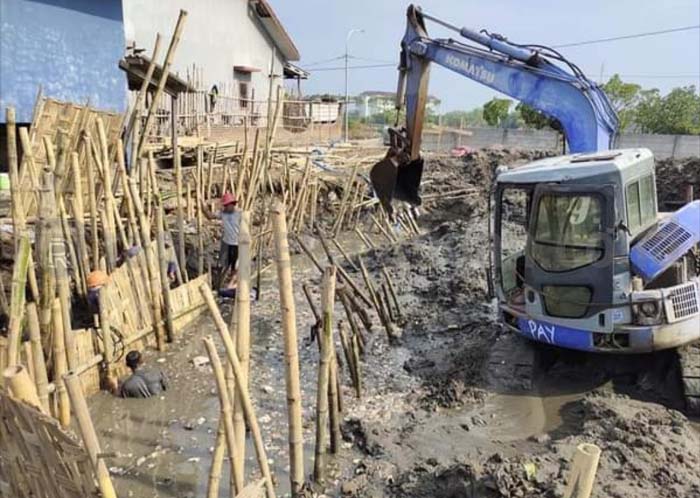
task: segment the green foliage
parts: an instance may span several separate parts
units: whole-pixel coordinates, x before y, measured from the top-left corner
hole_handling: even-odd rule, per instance
[[[502,127],[508,117],[510,107],[513,102],[509,99],[503,99],[494,97],[493,99],[486,103],[483,107],[483,119],[491,126],[497,126]]]
[[[483,117],[483,107],[479,107],[468,111],[451,111],[446,113],[441,116],[441,126],[454,128],[467,127],[481,127],[487,124]]]
[[[620,122],[619,128],[621,132],[626,130],[634,123],[637,110],[642,94],[642,89],[640,85],[632,83],[626,83],[622,81],[618,74],[615,74],[604,84],[602,88],[606,93],[618,115]]]
[[[700,134],[700,98],[694,86],[674,88],[670,93],[662,97],[657,89],[642,91],[640,101],[636,108],[635,121],[640,131],[646,133],[671,134]]]
[[[558,120],[548,117],[539,111],[528,105],[520,102],[516,107],[516,110],[527,128],[542,129],[548,127],[558,131],[560,127]]]

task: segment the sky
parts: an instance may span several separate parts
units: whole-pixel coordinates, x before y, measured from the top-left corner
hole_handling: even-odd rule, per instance
[[[498,33],[517,43],[535,43],[549,46],[696,25],[700,25],[700,0],[478,0],[422,0],[423,11],[453,24]],[[351,66],[398,62],[399,44],[405,28],[405,12],[409,2],[400,0],[269,0],[302,54],[300,66],[313,72],[302,88],[305,94],[328,93],[344,94],[344,70],[312,71],[317,68],[343,67],[343,59],[318,63],[344,54],[346,33],[351,29],[364,29],[350,38],[349,49]],[[619,73],[623,80],[640,84],[645,88],[658,88],[664,94],[676,86],[694,85],[700,89],[700,29],[669,34],[560,49],[565,57],[579,66],[591,79],[606,81],[612,74]],[[481,105],[499,93],[434,64],[430,72],[430,93],[442,100],[440,111],[467,110]],[[367,90],[395,91],[397,72],[395,67],[350,69],[349,89],[350,95]],[[427,27],[429,35],[438,39],[459,36],[429,21]]]

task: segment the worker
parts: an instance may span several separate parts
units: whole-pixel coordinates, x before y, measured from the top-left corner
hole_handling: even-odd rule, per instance
[[[141,353],[135,350],[131,350],[126,356],[126,366],[132,370],[132,375],[123,382],[119,391],[120,396],[126,398],[146,398],[157,395],[166,390],[167,390],[167,381],[164,374],[161,370],[148,370],[143,367],[143,361]]]
[[[239,234],[241,217],[241,212],[237,207],[237,200],[234,194],[226,192],[221,199],[222,208],[218,215],[214,215],[203,202],[201,206],[203,214],[210,220],[217,219],[221,219],[222,223],[222,237],[217,265],[217,277],[215,281],[217,287],[220,287],[223,282],[227,272],[230,270],[232,275],[230,287],[232,287],[235,280],[238,255]]]
[[[100,290],[109,280],[109,276],[104,271],[96,270],[89,273],[86,279],[87,287],[88,291],[87,296],[87,300],[90,311],[94,314],[99,314],[99,296]]]

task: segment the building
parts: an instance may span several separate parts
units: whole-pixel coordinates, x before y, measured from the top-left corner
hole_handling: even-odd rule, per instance
[[[306,74],[290,63],[300,59],[299,51],[267,0],[123,0],[126,43],[145,50],[150,55],[157,32],[168,38],[173,29],[180,9],[186,10],[188,15],[171,70],[181,78],[191,83],[200,90],[211,91],[216,85],[216,92],[221,96],[234,96],[240,100],[241,107],[245,108],[251,100],[267,100],[270,90],[270,69],[274,74],[272,94],[276,87],[283,84],[283,78],[305,78]]]
[[[391,111],[395,109],[396,92],[380,91],[364,91],[355,98],[355,109],[356,113],[365,118],[388,111]],[[435,113],[438,111],[441,101],[435,97],[429,94],[425,110],[429,113]]]
[[[117,65],[124,52],[124,33],[122,0],[1,0],[0,5],[0,112],[0,123],[4,123],[6,106],[15,106],[18,123],[31,123],[33,109],[39,88],[45,96],[83,104],[88,101],[94,107],[122,112],[127,108],[126,80]]]

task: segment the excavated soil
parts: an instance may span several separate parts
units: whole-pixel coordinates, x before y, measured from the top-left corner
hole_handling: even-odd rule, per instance
[[[341,239],[348,252],[358,253],[378,282],[382,266],[392,275],[401,307],[400,339],[390,342],[376,319],[361,365],[363,384],[362,398],[356,399],[343,370],[344,416],[342,427],[344,442],[340,454],[331,460],[329,485],[324,489],[312,486],[307,496],[454,498],[562,497],[574,448],[582,442],[598,444],[602,452],[593,498],[700,498],[700,438],[697,426],[680,411],[677,396],[666,388],[676,380],[672,353],[634,357],[606,357],[538,348],[501,328],[492,302],[488,299],[486,272],[489,255],[487,195],[496,166],[528,162],[544,154],[501,150],[475,152],[463,158],[428,158],[425,169],[425,196],[431,199],[419,220],[422,235],[366,252],[351,236]],[[203,354],[199,336],[216,333],[207,317],[165,354],[148,356],[151,364],[158,362],[172,377],[172,388],[157,401],[115,400],[106,394],[94,399],[91,407],[105,451],[119,451],[127,457],[111,462],[120,496],[204,496],[218,411],[209,367],[192,367],[191,357]],[[272,274],[264,277],[260,302],[253,304],[251,387],[280,494],[288,492],[284,366],[276,280]],[[301,377],[307,476],[312,469],[315,385],[318,350],[305,335],[314,321],[300,289],[303,281],[310,285],[318,304],[319,275],[300,254],[292,259],[300,343]],[[697,183],[700,163],[691,159],[680,166],[659,164],[659,198],[670,199],[679,191],[673,184],[687,178]],[[251,444],[246,455],[249,470],[256,467]],[[320,254],[320,247],[310,235],[304,241]],[[360,283],[361,275],[346,265],[346,271]],[[229,496],[225,483],[219,496]],[[344,318],[338,303],[335,317]],[[224,305],[226,320],[231,307]]]

